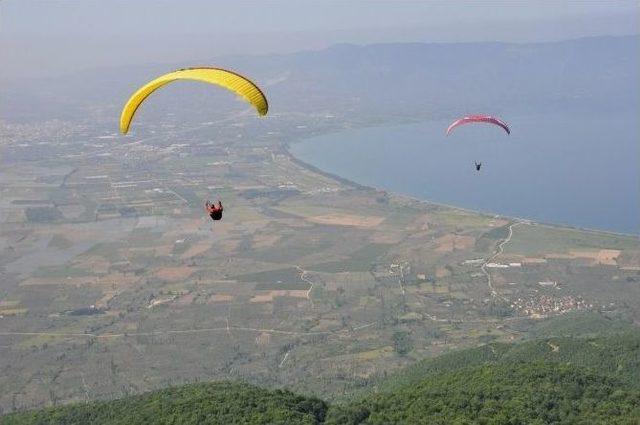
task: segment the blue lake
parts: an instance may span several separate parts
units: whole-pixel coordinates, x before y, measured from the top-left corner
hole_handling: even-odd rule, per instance
[[[640,234],[640,127],[637,114],[583,116],[539,116],[503,117],[511,126],[512,132],[509,136],[498,127],[485,124],[474,124],[458,127],[448,136],[443,135],[450,121],[434,121],[422,123],[357,129],[315,137],[292,145],[290,150],[296,157],[319,168],[362,184],[409,195],[420,199],[503,215],[533,219],[537,221],[634,234]],[[481,172],[475,170],[474,161],[483,162]]]

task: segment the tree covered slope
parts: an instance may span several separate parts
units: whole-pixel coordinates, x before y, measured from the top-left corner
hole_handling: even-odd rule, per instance
[[[145,394],[107,402],[95,402],[41,410],[6,416],[0,419],[0,424],[121,424],[125,425],[146,424],[315,424],[324,420],[327,406],[324,402],[318,399],[300,396],[287,391],[270,391],[246,384],[234,383],[210,383],[208,384],[193,384],[156,391]]]
[[[493,343],[475,348],[457,351],[431,359],[422,360],[377,383],[376,390],[382,392],[390,392],[407,386],[416,384],[435,375],[473,366],[494,365],[512,363],[522,364],[530,362],[565,363],[603,375],[616,378],[623,382],[640,387],[640,331],[628,331],[605,336],[586,338],[564,337],[552,337],[513,344]]]
[[[523,424],[580,423],[589,424],[636,424],[640,418],[640,391],[617,379],[586,370],[567,363],[550,363],[537,361],[526,363],[515,362],[471,367],[437,375],[389,393],[377,394],[347,406],[335,408],[331,411],[327,422],[334,424],[352,424],[356,423],[373,424],[405,423],[452,424]]]
[[[234,383],[191,384],[118,400],[97,402],[18,413],[0,418],[0,424],[143,424],[147,423],[176,424],[421,424],[554,424],[566,423],[587,424],[640,424],[640,332],[632,331],[608,336],[586,338],[554,337],[514,344],[497,343],[451,353],[432,359],[424,360],[377,383],[371,391],[351,401],[332,405],[316,398],[297,395],[288,391],[263,389],[246,384]]]

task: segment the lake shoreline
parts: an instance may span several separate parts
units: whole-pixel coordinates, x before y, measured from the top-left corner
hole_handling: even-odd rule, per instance
[[[500,218],[508,220],[512,222],[518,222],[532,225],[563,229],[569,229],[594,234],[602,234],[615,236],[640,238],[637,234],[612,231],[608,230],[576,226],[540,221],[533,219],[521,217],[505,215],[438,202],[419,198],[415,196],[360,183],[340,175],[322,169],[294,155],[291,151],[291,146],[297,144],[305,142],[307,138],[289,142],[283,142],[281,145],[281,153],[287,156],[291,161],[310,172],[318,174],[336,181],[346,186],[356,189],[380,192],[391,193],[399,197],[407,199],[422,205],[433,206],[440,207],[493,218]]]

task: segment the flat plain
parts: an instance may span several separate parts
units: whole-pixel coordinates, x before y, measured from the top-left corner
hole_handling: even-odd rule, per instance
[[[353,125],[348,119],[313,115],[275,116],[272,121],[259,121],[247,114],[228,113],[219,120],[178,128],[141,124],[141,135],[126,138],[113,134],[112,121],[1,123],[0,180],[0,405],[2,412],[100,398],[111,398],[187,382],[234,379],[334,398],[353,393],[392,371],[421,359],[490,342],[525,340],[539,323],[575,312],[591,312],[636,323],[640,320],[640,247],[637,237],[550,226],[436,205],[353,184],[306,166],[287,154],[287,142]],[[220,197],[226,206],[223,221],[213,223],[203,212],[204,201]],[[110,109],[92,114],[92,118],[115,113]]]

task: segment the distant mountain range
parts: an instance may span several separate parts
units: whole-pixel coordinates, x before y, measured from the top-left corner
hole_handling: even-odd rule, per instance
[[[256,80],[265,90],[269,98],[272,113],[305,112],[329,112],[340,115],[403,116],[427,119],[481,111],[499,114],[506,112],[531,114],[569,109],[592,113],[640,108],[640,36],[619,37],[597,37],[550,43],[522,44],[492,43],[429,44],[419,43],[379,44],[360,46],[343,44],[323,50],[281,55],[212,58],[209,64],[237,70]],[[116,110],[137,86],[163,72],[177,68],[201,64],[180,63],[125,68],[97,69],[50,80],[17,80],[4,82],[0,112],[4,119],[24,119],[38,114],[42,118],[64,118],[67,113],[60,105],[74,109],[91,105],[112,105]],[[174,96],[196,96],[198,91],[174,91]]]

